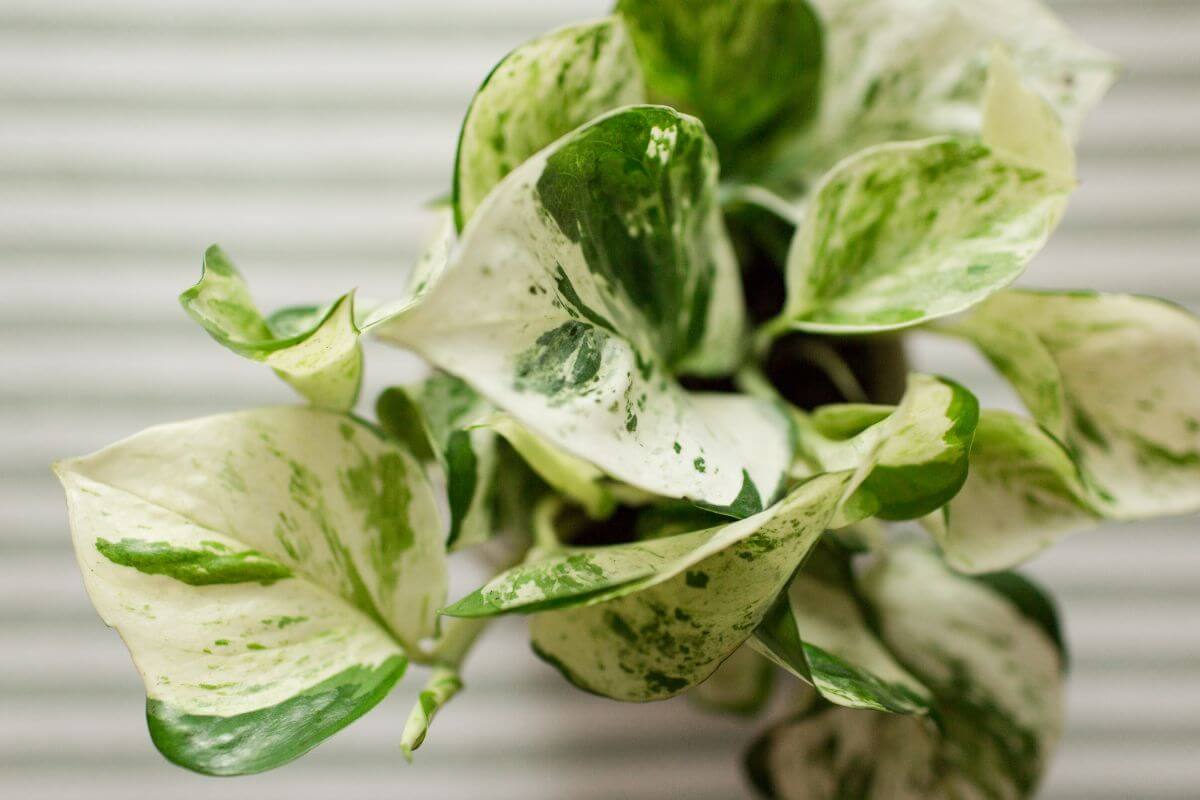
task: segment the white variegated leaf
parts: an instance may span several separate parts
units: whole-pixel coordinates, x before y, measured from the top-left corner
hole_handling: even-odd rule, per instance
[[[850,482],[850,473],[819,475],[794,490],[782,501],[759,515],[713,530],[653,540],[642,546],[692,544],[691,549],[651,566],[651,574],[581,597],[583,605],[538,614],[530,621],[534,650],[579,688],[623,701],[649,701],[677,695],[709,677],[752,633],[829,522]],[[613,585],[610,573],[599,582]],[[597,580],[590,572],[583,580]]]
[[[1046,102],[1018,84],[1011,62],[998,53],[988,85],[982,139],[941,138],[884,144],[868,148],[837,164],[815,189],[787,258],[788,301],[777,325],[821,333],[858,333],[903,328],[967,309],[1015,280],[1045,243],[1059,221],[1074,183],[1071,146]]]
[[[355,323],[353,295],[349,293],[324,309],[298,309],[266,320],[254,304],[244,280],[222,250],[214,245],[206,251],[201,280],[179,297],[183,307],[216,341],[242,356],[266,363],[313,404],[340,410],[350,409],[357,399],[362,373],[362,354],[358,343],[359,331]]]
[[[212,774],[240,774],[272,768],[297,757],[377,704],[401,675],[418,642],[436,632],[435,611],[445,593],[446,577],[441,527],[431,489],[417,462],[399,445],[349,416],[311,409],[280,406],[153,428],[90,456],[58,463],[55,468],[66,489],[74,544],[89,595],[106,623],[116,628],[128,646],[146,685],[148,720],[153,741],[168,758],[191,769]]]
[[[410,308],[374,328],[382,338],[413,349],[438,367],[456,375],[535,434],[619,480],[662,496],[690,499],[741,517],[759,511],[777,495],[791,453],[788,422],[772,404],[741,395],[706,397],[685,392],[672,377],[679,372],[718,373],[732,369],[741,358],[744,315],[738,273],[715,200],[716,164],[714,149],[698,121],[666,108],[645,106],[614,112],[578,129],[524,162],[495,188],[467,226],[440,279]]]
[[[454,214],[460,231],[495,185],[531,155],[577,127],[612,109],[645,102],[645,92],[637,58],[626,29],[617,18],[569,26],[546,34],[517,48],[496,65],[472,100],[459,137],[454,182]]]
[[[929,691],[894,659],[867,624],[845,556],[829,545],[816,547],[800,572],[757,629],[749,644],[793,675],[813,685],[824,699],[841,706],[905,714],[921,714],[929,710]]]
[[[948,557],[955,565],[975,572],[1003,568],[1028,558],[1066,532],[1089,526],[1100,518],[1127,520],[1195,511],[1200,502],[1200,320],[1179,307],[1153,299],[1122,295],[1012,291],[996,295],[965,319],[939,329],[971,340],[1012,384],[1034,418],[1032,423],[999,414],[984,427],[972,453],[972,477],[934,526]]]
[[[896,658],[931,690],[937,726],[928,719],[821,705],[769,731],[751,752],[750,767],[755,781],[769,796],[783,800],[833,800],[850,796],[870,800],[953,800],[970,796],[1014,800],[1032,797],[1063,727],[1062,669],[1063,663],[1052,607],[1035,586],[1015,576],[985,581],[955,574],[933,553],[921,547],[901,546],[868,572],[861,584],[864,597],[879,622],[882,638]]]
[[[798,132],[789,149],[764,171],[762,179],[790,198],[802,195],[834,164],[858,150],[885,142],[911,140],[942,135],[977,137],[984,130],[983,103],[991,52],[997,43],[1010,53],[1020,80],[1046,101],[1074,139],[1087,114],[1116,78],[1117,66],[1110,57],[1080,40],[1037,0],[811,0],[824,29],[825,64],[816,123]]]

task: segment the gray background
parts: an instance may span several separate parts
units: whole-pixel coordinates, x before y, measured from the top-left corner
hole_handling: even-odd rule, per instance
[[[155,754],[143,729],[141,687],[117,636],[102,627],[83,594],[69,546],[63,501],[47,465],[56,457],[84,453],[153,423],[262,404],[293,402],[288,389],[262,368],[224,352],[183,316],[174,297],[197,277],[203,247],[220,241],[241,265],[264,307],[330,298],[354,285],[375,296],[396,292],[431,221],[421,205],[447,188],[457,127],[473,88],[507,49],[550,26],[603,12],[599,0],[0,0],[0,546],[0,791],[8,797],[275,797],[560,798],[743,797],[737,757],[753,726],[704,715],[681,702],[630,707],[575,693],[528,652],[518,620],[489,634],[467,671],[470,688],[440,717],[415,766],[403,765],[396,745],[416,681],[411,680],[379,709],[298,763],[264,776],[217,783],[170,767]],[[1200,540],[1195,517],[1079,534],[1031,566],[1061,597],[1074,654],[1068,733],[1043,795],[1049,798],[1196,798],[1200,794]],[[1081,153],[1083,185],[1060,232],[1029,272],[1028,285],[1151,292],[1197,307],[1200,297],[1200,3],[1177,0],[1061,0],[1054,4],[1081,33],[1124,59],[1128,73],[1088,125]],[[984,366],[962,351],[918,342],[919,365],[958,377],[993,405],[1013,402]],[[400,352],[371,348],[368,393],[413,374],[414,361]]]

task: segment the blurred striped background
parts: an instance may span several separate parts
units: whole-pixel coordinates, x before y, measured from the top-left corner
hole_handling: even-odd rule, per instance
[[[154,752],[143,729],[141,686],[117,637],[102,627],[84,596],[70,550],[63,501],[47,465],[57,457],[87,452],[153,423],[293,399],[265,369],[222,351],[181,314],[174,297],[197,277],[203,248],[220,241],[241,265],[264,307],[330,298],[354,285],[374,296],[396,292],[431,220],[421,205],[447,189],[458,122],[476,85],[508,48],[551,26],[604,13],[599,0],[0,0],[0,507],[0,794],[11,798],[207,797],[217,784],[166,765]],[[396,746],[416,678],[367,717],[298,763],[267,775],[219,783],[222,797],[402,796],[424,798],[746,798],[737,759],[754,726],[700,713],[683,702],[627,707],[574,692],[527,650],[519,620],[491,632],[467,670],[469,689],[442,714],[414,767],[403,764]],[[1061,598],[1074,654],[1068,734],[1043,796],[1060,800],[1200,798],[1200,532],[1194,517],[1078,535],[1031,566]],[[1088,39],[1122,57],[1128,73],[1088,124],[1081,154],[1083,186],[1062,229],[1030,271],[1029,285],[1147,291],[1200,307],[1200,3],[1192,0],[1060,0],[1052,4]],[[990,404],[1011,405],[1011,396],[970,354],[942,344],[917,342],[918,365],[960,378]],[[366,395],[413,374],[415,362],[402,353],[372,348]]]

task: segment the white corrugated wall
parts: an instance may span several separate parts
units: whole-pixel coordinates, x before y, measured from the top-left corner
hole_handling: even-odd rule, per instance
[[[218,241],[236,258],[265,306],[330,298],[354,284],[375,296],[396,290],[430,221],[421,205],[446,191],[457,125],[473,89],[494,61],[519,41],[556,24],[603,13],[601,0],[0,0],[0,795],[15,798],[245,797],[582,798],[743,798],[737,755],[753,727],[698,713],[682,702],[628,707],[574,692],[527,651],[519,622],[503,624],[486,639],[466,673],[470,688],[440,716],[414,767],[403,764],[397,746],[411,686],[300,762],[265,776],[215,783],[169,766],[155,754],[143,729],[140,684],[116,635],[104,629],[86,601],[71,554],[61,494],[47,467],[53,458],[86,452],[150,424],[254,405],[292,402],[288,387],[216,346],[180,312],[174,297],[197,276],[203,247]],[[1063,800],[1200,798],[1200,529],[1193,517],[1080,534],[1031,566],[1060,596],[1074,653],[1068,734],[1043,796]],[[1200,306],[1200,3],[1183,0],[1061,0],[1053,5],[1087,38],[1121,56],[1129,70],[1087,128],[1081,155],[1083,186],[1060,233],[1029,271],[1028,285],[1145,291]],[[958,377],[992,403],[1012,403],[995,377],[961,350],[921,344],[919,365]],[[368,361],[370,391],[412,374],[414,362],[403,354],[374,348]]]

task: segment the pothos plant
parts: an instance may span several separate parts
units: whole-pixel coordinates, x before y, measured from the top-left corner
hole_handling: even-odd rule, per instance
[[[479,632],[497,615],[529,614],[533,650],[581,689],[621,701],[654,701],[686,693],[707,706],[747,714],[763,710],[771,687],[792,689],[779,718],[749,749],[749,774],[764,794],[785,798],[1026,797],[1033,793],[1062,728],[1063,642],[1050,598],[1011,569],[1073,529],[1200,508],[1200,323],[1178,306],[1139,296],[1007,289],[1053,233],[1076,182],[1072,141],[1085,113],[1109,87],[1115,67],[1032,0],[620,0],[611,17],[550,32],[512,51],[481,84],[462,125],[444,223],[398,299],[368,303],[349,293],[328,304],[261,315],[233,263],[215,246],[205,254],[201,281],[181,295],[184,309],[224,347],[268,365],[310,404],[243,411],[149,429],[91,456],[58,463],[85,585],[103,619],[123,636],[144,679],[152,741],[172,762],[206,774],[248,774],[288,763],[367,711],[387,694],[412,660],[432,669],[401,738],[406,755],[423,742],[434,715],[461,687],[460,668]],[[954,380],[907,372],[898,331],[963,339],[977,348],[1023,399],[1027,416],[984,408]],[[413,351],[434,369],[426,380],[384,391],[371,421],[353,414],[360,388],[363,334]],[[446,598],[452,556],[471,551],[493,566],[495,576],[467,597]],[[898,534],[886,523],[917,519],[933,542]]]

